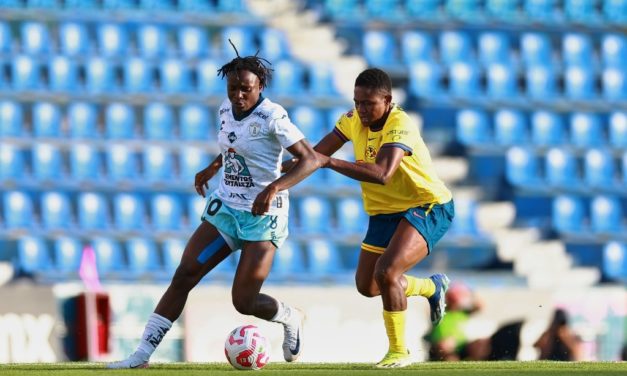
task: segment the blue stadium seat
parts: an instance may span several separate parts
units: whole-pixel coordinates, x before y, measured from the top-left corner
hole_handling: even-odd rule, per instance
[[[442,90],[441,85],[442,72],[440,66],[432,61],[428,60],[423,60],[421,61],[415,61],[409,68],[409,92],[419,97],[435,95],[440,94]]]
[[[268,88],[274,95],[293,95],[302,94],[305,92],[303,67],[296,60],[282,60],[274,63],[272,67],[274,70],[272,80]]]
[[[59,9],[60,7],[58,0],[26,0],[26,5],[28,8],[37,9],[45,9],[52,10]]]
[[[204,197],[203,197],[196,194],[188,196],[190,197],[187,200],[187,216],[189,224],[188,225],[189,228],[194,229],[201,224],[201,217],[203,214],[207,201]]]
[[[309,77],[309,92],[314,96],[337,95],[337,91],[335,85],[334,71],[331,65],[324,63],[313,63],[308,67]]]
[[[163,255],[163,267],[165,272],[169,275],[173,275],[181,260],[186,244],[185,240],[181,239],[173,238],[167,238],[163,243],[162,247]]]
[[[480,75],[478,66],[473,63],[459,61],[452,63],[449,67],[449,92],[452,96],[459,97],[472,97],[478,95],[480,90],[479,86],[480,84]]]
[[[20,191],[5,191],[3,195],[3,206],[5,227],[10,229],[19,228],[33,228],[34,208],[32,198],[27,193]]]
[[[609,115],[608,122],[609,128],[608,132],[609,140],[610,145],[618,149],[627,149],[627,111],[615,111]]]
[[[90,42],[87,28],[84,24],[75,22],[63,22],[59,27],[60,50],[62,54],[73,57],[78,56],[83,56],[90,51]]]
[[[582,198],[578,196],[564,195],[560,195],[553,198],[552,209],[552,225],[559,233],[581,233],[584,229],[583,223],[586,214],[584,204]]]
[[[603,64],[607,67],[618,67],[626,61],[627,57],[627,37],[621,34],[606,34],[602,36],[601,45],[601,56]]]
[[[221,38],[221,55],[229,61],[236,56],[236,54],[229,40],[229,38],[241,56],[245,56],[254,55],[256,51],[254,40],[254,35],[255,33],[252,28],[241,26],[230,26],[222,29]]]
[[[78,274],[82,256],[83,246],[79,239],[70,237],[63,237],[55,239],[53,247],[54,269],[58,272],[67,275],[77,276]]]
[[[530,98],[540,100],[547,100],[554,99],[557,93],[556,86],[557,79],[554,68],[552,66],[543,64],[536,64],[528,67],[525,71],[526,92]]]
[[[518,11],[520,0],[486,0],[485,7],[486,13],[495,18],[500,20],[509,21],[517,21],[519,16],[519,12]]]
[[[337,201],[337,227],[339,232],[345,234],[357,234],[361,235],[365,233],[368,227],[369,218],[364,209],[362,200],[360,198],[352,197],[345,197],[347,198],[342,198]]]
[[[296,277],[302,277],[306,272],[304,255],[301,247],[297,243],[286,240],[283,244],[275,253],[271,274],[277,277],[283,278]]]
[[[172,140],[174,132],[174,115],[171,107],[162,103],[153,102],[148,104],[144,109],[143,119],[144,121],[144,134],[147,139],[156,140]]]
[[[218,12],[235,13],[247,13],[248,9],[245,0],[216,0],[216,8]]]
[[[576,112],[571,114],[570,121],[570,142],[573,146],[584,148],[598,146],[604,144],[601,120],[598,114],[587,112]]]
[[[452,235],[461,236],[477,236],[479,233],[476,221],[477,203],[475,200],[462,198],[455,201],[455,219],[452,223],[451,227],[449,231]]]
[[[586,184],[591,187],[604,189],[612,188],[615,183],[614,176],[615,172],[614,165],[614,161],[612,156],[608,151],[601,149],[590,149],[585,153],[584,162],[584,179]]]
[[[53,144],[42,143],[38,143],[32,146],[32,166],[33,178],[44,180],[53,180],[61,178],[64,175],[63,170],[63,162],[61,152],[57,146]]]
[[[98,25],[96,30],[100,55],[107,57],[122,57],[126,55],[129,41],[129,36],[123,24],[107,23],[105,24]]]
[[[597,11],[597,0],[564,0],[563,8],[567,19],[573,22],[588,24],[595,24],[601,20]]]
[[[432,36],[422,31],[409,30],[404,32],[401,37],[401,49],[403,61],[407,66],[411,65],[414,61],[431,60],[434,58],[434,49]]]
[[[154,58],[159,58],[165,55],[168,44],[167,36],[166,32],[162,26],[151,24],[140,24],[140,25],[137,31],[137,39],[138,49],[141,56],[151,59]]]
[[[494,115],[494,139],[497,144],[504,145],[520,145],[525,143],[528,141],[527,130],[527,121],[523,113],[519,111],[510,109],[498,109]]]
[[[515,99],[518,95],[518,86],[516,74],[512,66],[510,65],[496,63],[494,64],[490,64],[487,68],[487,95],[495,99]]]
[[[24,5],[22,0],[2,0],[2,4],[4,6],[2,7],[18,9],[16,8],[22,8]]]
[[[454,18],[467,21],[474,21],[482,16],[481,10],[482,0],[447,0],[445,3],[445,9],[448,15]]]
[[[480,110],[469,109],[459,110],[456,116],[456,137],[462,144],[469,145],[479,145],[488,143],[492,138],[492,133],[490,127],[488,116],[486,113]]]
[[[63,3],[65,9],[69,9],[76,10],[74,9],[87,10],[95,10],[99,9],[99,0],[64,0]]]
[[[43,238],[31,236],[27,236],[18,240],[18,268],[21,272],[29,274],[35,274],[44,272],[50,268],[51,264],[50,256],[48,246]]]
[[[337,122],[340,118],[340,117],[346,113],[347,113],[348,108],[343,106],[339,106],[341,107],[335,107],[330,109],[327,113],[327,117],[326,121],[325,128],[326,129],[330,131],[333,130]]]
[[[625,243],[621,243],[617,241],[610,241],[603,247],[603,271],[604,275],[611,279],[616,279],[622,281],[623,283],[627,283],[627,246]]]
[[[48,86],[50,90],[55,91],[68,92],[76,90],[78,87],[78,70],[74,61],[64,56],[56,56],[50,60],[48,71],[49,75],[49,84]]]
[[[622,183],[625,185],[627,185],[627,150],[625,150],[622,155],[621,157],[622,171]]]
[[[324,9],[325,13],[333,19],[341,19],[347,17],[354,17],[356,12],[358,8],[358,0],[324,0]]]
[[[566,33],[562,38],[562,60],[567,65],[584,65],[589,64],[594,61],[593,56],[593,47],[591,37],[588,35],[580,33]]]
[[[46,102],[38,102],[33,107],[32,119],[33,123],[33,136],[40,138],[46,138],[51,137],[55,138],[61,136],[61,112],[57,105]]]
[[[87,59],[85,66],[86,73],[85,84],[85,89],[91,93],[105,93],[110,92],[117,88],[117,86],[114,78],[113,67],[110,61],[106,58],[98,56],[94,56]]]
[[[562,116],[554,112],[541,110],[532,113],[531,118],[531,137],[533,145],[544,146],[554,146],[563,144],[565,140],[564,122]]]
[[[175,6],[174,5],[174,0],[140,0],[139,8],[154,11],[159,11],[174,10]]]
[[[287,39],[283,31],[269,27],[263,29],[259,32],[260,46],[260,56],[272,62],[290,58],[291,56],[290,47]]]
[[[69,132],[72,138],[85,139],[96,138],[100,135],[97,130],[97,111],[93,104],[82,102],[73,102],[68,106],[67,115],[69,128]]]
[[[506,155],[506,171],[505,171],[507,179],[513,185],[524,187],[536,187],[540,180],[539,177],[539,173],[538,158],[536,157],[531,149],[517,146],[509,149]]]
[[[109,221],[109,209],[107,201],[102,194],[90,192],[83,192],[78,195],[77,207],[79,228],[87,230],[101,230],[107,228]]]
[[[342,263],[339,251],[335,244],[330,241],[323,239],[314,239],[305,243],[305,252],[308,263],[308,272],[315,277],[337,277],[337,275],[343,271]]]
[[[363,55],[369,65],[385,67],[396,63],[397,59],[397,49],[395,37],[390,31],[382,30],[367,30],[363,35],[362,45],[363,51]]]
[[[93,182],[101,179],[101,156],[98,150],[90,144],[86,143],[72,143],[69,154],[70,170],[70,174],[73,179],[79,181],[91,181]]]
[[[579,177],[577,162],[573,154],[566,149],[562,148],[551,148],[548,152],[545,158],[545,167],[546,183],[551,186],[562,187],[576,187],[580,180]]]
[[[15,90],[31,90],[41,88],[41,78],[39,72],[39,63],[32,57],[25,55],[17,55],[12,61],[12,85]]]
[[[210,46],[207,29],[197,26],[192,26],[188,25],[178,28],[177,32],[179,49],[182,57],[188,59],[195,59],[203,57],[207,55],[209,51],[208,46]]]
[[[300,229],[302,233],[310,234],[313,233],[327,233],[331,227],[330,221],[331,215],[331,207],[329,202],[325,197],[311,196],[301,198],[297,203],[298,207]]]
[[[458,31],[444,31],[439,34],[439,38],[438,42],[439,46],[440,57],[443,62],[448,65],[460,61],[473,61],[472,47],[469,35],[464,32]]]
[[[7,22],[0,22],[0,55],[6,53],[10,53],[13,49],[13,39],[11,29]]]
[[[604,97],[609,100],[623,100],[627,99],[627,67],[620,68],[616,67],[612,67],[610,68],[605,68],[602,73],[602,89]]]
[[[138,174],[137,159],[137,155],[128,146],[121,144],[112,144],[106,148],[106,163],[107,177],[113,181],[123,181],[136,179]]]
[[[189,69],[183,62],[177,59],[167,59],[160,64],[160,68],[161,90],[162,91],[168,94],[175,94],[188,92],[191,86]]]
[[[199,62],[197,66],[197,90],[202,94],[216,95],[222,92],[224,87],[220,77],[216,73],[220,67],[216,61],[212,59],[206,59]]]
[[[50,47],[50,39],[48,30],[45,25],[39,22],[28,21],[20,24],[21,47],[23,52],[29,55],[35,55],[47,53]]]
[[[556,13],[555,8],[556,4],[556,0],[524,0],[524,12],[527,18],[533,21],[540,22],[549,23],[555,20],[555,15]]]
[[[169,194],[157,194],[152,197],[150,201],[152,225],[156,230],[171,230],[180,229],[182,221],[182,208],[180,204],[180,199],[176,196]]]
[[[523,61],[526,65],[543,64],[547,64],[551,65],[552,59],[552,47],[548,35],[534,32],[524,32],[520,38],[520,51]]]
[[[624,218],[622,206],[620,201],[618,198],[610,196],[595,196],[590,203],[590,219],[591,229],[594,233],[601,234],[615,234],[624,233],[624,228],[622,222]]]
[[[627,0],[604,0],[602,5],[604,18],[609,22],[624,26],[627,22]]]
[[[172,153],[168,148],[156,145],[152,145],[144,148],[142,153],[143,157],[143,175],[146,180],[150,182],[166,182],[173,178],[174,173],[173,171],[174,165]]]
[[[315,143],[321,139],[326,133],[325,125],[321,111],[314,107],[302,105],[289,110],[289,114],[290,120],[299,128],[310,142]]]
[[[570,66],[565,69],[564,78],[564,95],[570,99],[589,99],[595,97],[596,92],[595,85],[595,72],[588,66],[581,65],[579,66]]]
[[[129,271],[135,278],[146,276],[151,276],[161,269],[157,247],[155,243],[152,239],[142,238],[131,238],[126,243],[126,247]]]
[[[138,194],[126,193],[118,193],[113,198],[113,203],[114,225],[118,230],[135,231],[142,231],[146,226],[146,212],[143,200]]]
[[[186,104],[181,107],[180,112],[179,127],[180,125],[180,138],[184,140],[207,140],[215,138],[215,131],[213,127],[212,117],[209,114],[209,112],[206,107],[196,104]]]
[[[140,92],[145,92],[151,90],[153,87],[153,76],[154,74],[152,65],[141,58],[135,57],[127,60],[124,64],[123,85],[125,91],[133,93]]]
[[[23,150],[13,144],[7,143],[0,143],[0,180],[5,181],[13,181],[21,179],[25,176],[24,170],[25,166],[25,158]]]
[[[508,63],[511,61],[510,54],[510,42],[507,34],[500,32],[482,32],[478,38],[478,50],[479,60],[482,64],[487,65],[494,63]]]
[[[91,243],[96,257],[96,264],[100,277],[109,278],[120,274],[127,271],[127,267],[122,248],[119,242],[110,238],[99,237],[92,239]]]
[[[112,103],[107,106],[105,110],[105,134],[108,139],[131,139],[135,137],[135,115],[132,107],[124,103]]]
[[[17,137],[22,136],[24,132],[22,127],[23,125],[23,108],[19,103],[9,100],[0,101],[0,136],[5,137]]]
[[[200,147],[189,146],[179,151],[179,172],[180,170],[179,178],[185,183],[191,184],[194,180],[196,173],[207,167],[211,161],[204,148]]]
[[[72,223],[72,210],[70,202],[70,199],[67,194],[59,192],[47,192],[42,194],[41,201],[41,217],[43,226],[48,229],[68,229]]]
[[[102,0],[102,7],[105,9],[114,9],[125,10],[132,9],[136,8],[136,3],[138,3],[134,0]]]
[[[372,20],[383,20],[386,22],[392,22],[399,21],[401,16],[399,4],[402,0],[365,0],[364,6],[365,12],[366,17]]]

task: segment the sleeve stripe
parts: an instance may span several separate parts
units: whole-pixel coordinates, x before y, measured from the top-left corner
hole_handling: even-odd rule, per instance
[[[396,147],[400,148],[405,151],[411,155],[413,153],[413,149],[404,144],[395,142],[391,143],[387,143],[381,146],[381,148],[390,147]]]
[[[341,138],[344,142],[348,142],[349,140],[336,126],[333,130],[333,132]]]

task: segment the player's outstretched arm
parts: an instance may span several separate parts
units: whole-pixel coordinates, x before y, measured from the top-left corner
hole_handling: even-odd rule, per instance
[[[398,147],[391,146],[381,148],[377,156],[376,163],[350,162],[334,158],[330,158],[324,163],[324,167],[329,168],[344,175],[359,181],[381,184],[386,184],[397,169],[402,159],[405,155],[405,151]]]
[[[316,153],[313,148],[306,139],[302,139],[286,149],[298,160],[293,167],[286,173],[270,184],[261,192],[257,196],[252,207],[252,215],[260,215],[268,212],[272,200],[277,192],[287,189],[291,187],[304,179],[316,170],[322,166],[322,161],[318,158]]]
[[[222,158],[221,154],[217,154],[219,155],[204,169],[198,172],[195,176],[195,189],[198,194],[205,197],[208,186],[208,182],[219,170],[222,166]]]

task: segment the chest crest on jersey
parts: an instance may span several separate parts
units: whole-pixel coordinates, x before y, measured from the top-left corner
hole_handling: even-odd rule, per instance
[[[377,149],[372,145],[367,145],[365,153],[365,159],[368,161],[373,161],[376,159],[377,153]]]

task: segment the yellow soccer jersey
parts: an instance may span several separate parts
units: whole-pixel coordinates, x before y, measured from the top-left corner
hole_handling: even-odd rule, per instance
[[[417,127],[399,106],[394,105],[382,129],[377,131],[373,131],[362,124],[356,111],[351,111],[341,116],[335,126],[334,132],[345,141],[352,141],[356,162],[370,163],[374,164],[378,153],[381,147],[399,147],[405,150],[405,156],[402,160],[397,170],[386,185],[364,182],[360,182],[365,210],[370,215],[395,213],[404,211],[413,207],[435,204],[442,204],[450,201],[452,197],[451,193],[435,172],[430,155]]]

